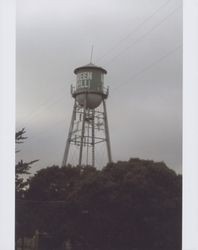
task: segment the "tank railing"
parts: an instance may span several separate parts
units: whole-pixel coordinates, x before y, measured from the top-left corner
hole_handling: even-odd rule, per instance
[[[108,96],[109,92],[109,86],[100,88],[99,87],[95,89],[91,89],[88,87],[76,88],[76,86],[71,85],[71,95],[73,95],[79,92],[83,91],[94,92],[92,91],[96,92],[101,93],[107,96]]]

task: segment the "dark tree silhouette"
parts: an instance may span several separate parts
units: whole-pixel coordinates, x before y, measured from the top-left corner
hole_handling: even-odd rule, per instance
[[[16,193],[16,219],[15,223],[16,235],[16,241],[19,237],[23,237],[26,236],[28,232],[31,232],[28,230],[27,221],[28,221],[27,217],[29,214],[31,209],[27,205],[22,207],[24,208],[22,210],[18,205],[17,200],[20,199],[24,199],[25,191],[27,190],[28,186],[28,182],[27,175],[30,175],[30,170],[32,166],[32,164],[38,161],[38,160],[31,161],[29,162],[25,162],[21,159],[15,166],[15,187]],[[25,128],[22,128],[22,129],[16,132],[15,135],[15,141],[16,145],[19,144],[23,143],[27,138],[27,137],[23,135],[26,133]],[[16,149],[15,148],[15,152],[17,153],[20,151]]]
[[[16,196],[17,198],[21,198],[23,196],[26,186],[27,188],[28,182],[24,177],[30,174],[29,170],[31,169],[33,163],[37,162],[39,160],[34,160],[29,162],[25,162],[22,160],[21,160],[16,164],[15,169],[15,178]],[[28,138],[27,137],[23,135],[26,133],[25,128],[22,128],[22,129],[16,132],[15,135],[15,143],[18,144],[24,143],[24,140]],[[16,153],[18,153],[20,151],[16,149]]]
[[[109,164],[100,171],[88,166],[86,167],[67,167],[61,168],[54,166],[38,171],[30,180],[29,184],[29,188],[25,193],[24,201],[18,201],[16,206],[20,207],[20,215],[16,215],[19,224],[26,221],[26,230],[31,236],[37,228],[42,232],[46,232],[51,235],[57,244],[65,240],[70,240],[74,249],[97,250],[168,250],[181,250],[181,222],[182,214],[181,175],[177,175],[174,171],[169,169],[162,161],[158,163],[151,161],[136,159],[130,159],[130,161],[113,163]]]

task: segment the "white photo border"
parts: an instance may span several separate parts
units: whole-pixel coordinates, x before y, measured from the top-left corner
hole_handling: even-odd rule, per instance
[[[183,29],[184,33],[183,48],[183,236],[182,238],[183,244],[182,250],[198,250],[198,159],[198,0],[183,0]],[[14,181],[14,177],[15,173],[14,169],[15,163],[15,65],[15,36],[16,32],[15,28],[16,22],[15,16],[16,6],[16,0],[0,0],[0,82],[0,113],[1,117],[0,128],[0,154],[1,164],[0,187],[0,235],[1,249],[6,250],[10,250],[15,249],[15,241],[14,237],[15,231],[15,220],[14,216],[15,212]]]
[[[14,213],[15,215],[15,13],[16,9],[14,0],[0,0],[0,113],[1,117],[0,128],[0,155],[1,163],[0,186],[0,248],[4,250],[10,250],[14,249],[15,221]]]

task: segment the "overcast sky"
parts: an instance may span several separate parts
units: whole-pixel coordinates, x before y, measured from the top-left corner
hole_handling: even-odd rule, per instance
[[[171,168],[177,172],[181,172],[182,164],[182,30],[182,17],[181,0],[93,0],[17,0],[17,40],[16,47],[17,55],[16,68],[17,78],[16,95],[17,99],[16,122],[17,129],[26,128],[28,138],[24,144],[17,147],[22,150],[17,155],[17,160],[21,158],[28,161],[36,159],[41,159],[35,166],[35,170],[54,164],[61,164],[62,160],[72,112],[73,100],[70,94],[70,85],[75,83],[75,76],[72,71],[77,67],[89,63],[91,47],[94,43],[93,62],[97,65],[104,67],[108,72],[105,78],[105,84],[111,87],[107,105],[113,160],[127,160],[134,157],[163,161]]]

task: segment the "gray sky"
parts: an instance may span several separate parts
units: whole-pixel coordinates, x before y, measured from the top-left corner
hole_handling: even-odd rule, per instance
[[[24,144],[19,146],[21,152],[17,154],[17,158],[26,160],[41,159],[35,166],[35,170],[54,164],[61,164],[72,111],[73,100],[70,94],[70,85],[75,83],[74,68],[89,63],[91,47],[94,43],[93,62],[105,68],[108,72],[104,83],[110,87],[110,93],[107,103],[108,114],[113,160],[127,160],[132,157],[162,161],[175,170],[181,173],[182,157],[182,52],[181,46],[182,40],[182,17],[181,0],[135,0],[131,1],[127,0],[33,0],[17,0],[17,40],[16,44],[17,58],[17,80],[16,95],[17,99],[16,122],[17,129],[26,128],[28,138]]]

